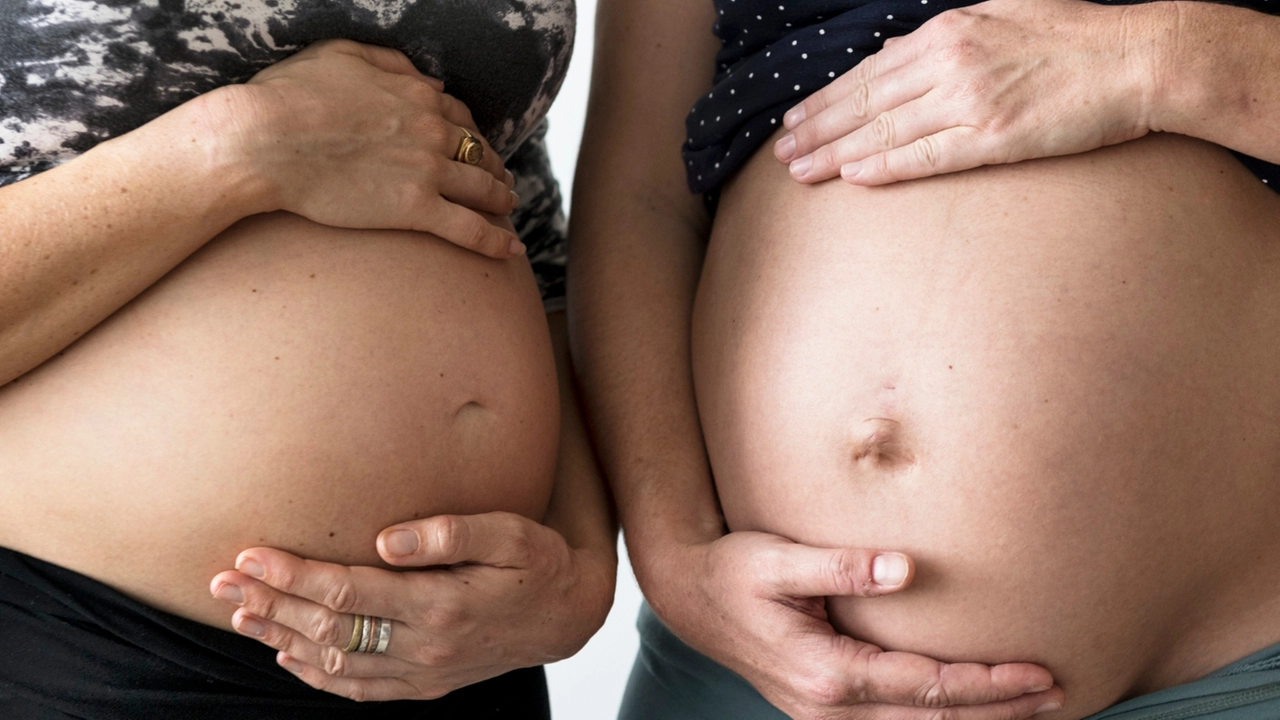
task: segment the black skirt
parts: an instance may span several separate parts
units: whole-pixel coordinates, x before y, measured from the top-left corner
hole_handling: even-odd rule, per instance
[[[544,673],[541,667],[520,670],[458,690],[438,700],[359,703],[312,689],[275,663],[276,651],[253,640],[148,607],[82,574],[0,547],[0,718],[7,720],[64,720],[71,718],[98,720],[237,720],[452,719],[550,719],[550,708]]]

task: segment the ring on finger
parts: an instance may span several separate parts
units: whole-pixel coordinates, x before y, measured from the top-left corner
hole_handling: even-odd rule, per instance
[[[464,128],[461,129],[464,135],[454,156],[454,160],[471,165],[476,165],[480,163],[483,158],[484,153],[484,149],[483,145],[474,135]]]
[[[376,655],[380,655],[385,653],[389,644],[391,632],[391,619],[366,615],[354,615],[352,635],[347,645],[343,648],[344,652]]]

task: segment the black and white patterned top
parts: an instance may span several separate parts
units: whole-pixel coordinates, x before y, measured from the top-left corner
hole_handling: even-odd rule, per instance
[[[523,203],[511,218],[528,249],[544,298],[551,304],[564,293],[565,228],[559,187],[551,174],[544,143],[546,113],[562,83],[572,51],[575,17],[574,0],[0,0],[0,188],[56,166],[101,142],[130,131],[194,97],[226,84],[239,83],[318,39],[343,38],[401,49],[422,72],[444,80],[450,92],[468,105],[482,133],[507,160]]]

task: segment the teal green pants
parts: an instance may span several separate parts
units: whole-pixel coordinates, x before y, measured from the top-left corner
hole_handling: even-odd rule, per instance
[[[622,703],[619,720],[786,720],[786,715],[771,705],[742,678],[684,644],[661,623],[645,603],[638,620],[641,644]],[[1087,720],[1280,720],[1280,645],[1275,645],[1238,661],[1202,679],[1129,700],[1102,711]]]

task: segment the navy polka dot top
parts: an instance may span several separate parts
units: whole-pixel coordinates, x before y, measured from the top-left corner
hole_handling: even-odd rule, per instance
[[[977,4],[978,0],[714,0],[717,12],[714,32],[722,42],[713,89],[697,101],[686,122],[688,139],[683,149],[689,187],[694,193],[709,193],[717,189],[781,125],[784,112],[882,48],[885,39],[910,33],[931,18],[947,10]],[[1280,193],[1280,166],[1236,153],[1242,162],[1259,178]],[[1232,3],[1272,14],[1280,14],[1280,4],[1264,0]],[[1093,0],[1105,4],[1137,4],[1143,0]]]

